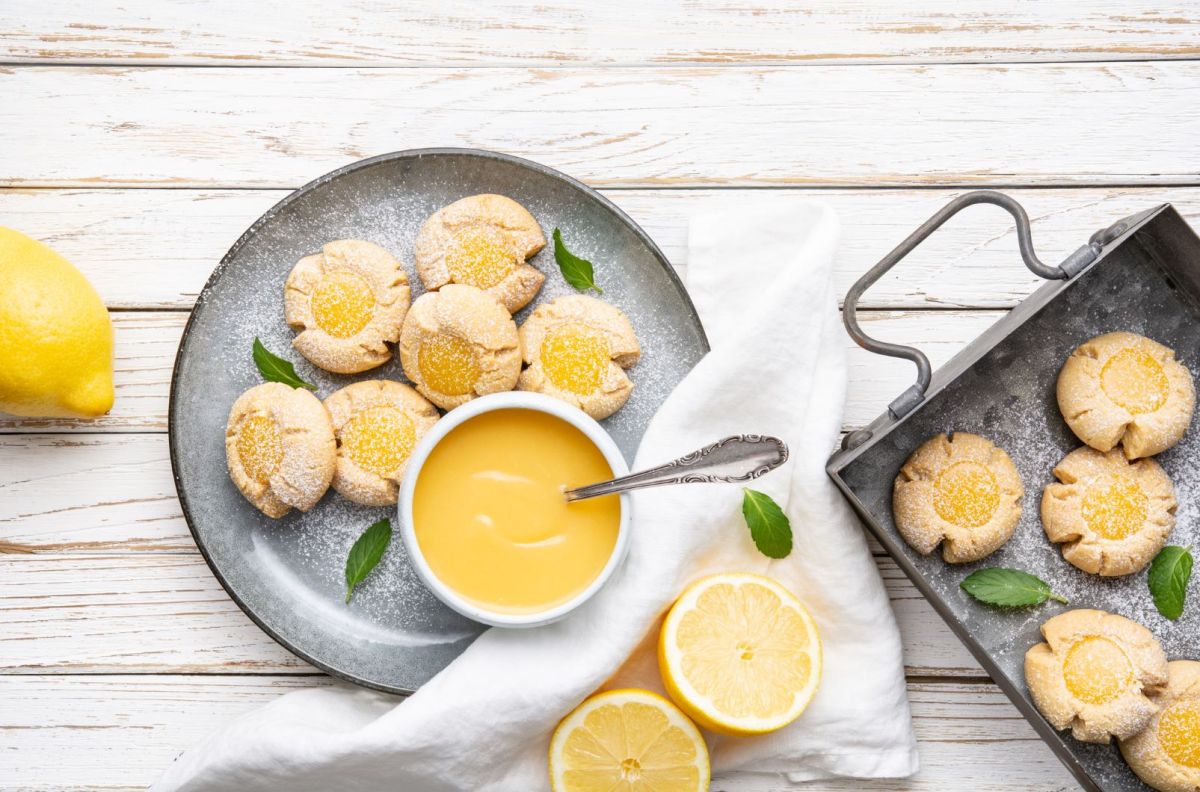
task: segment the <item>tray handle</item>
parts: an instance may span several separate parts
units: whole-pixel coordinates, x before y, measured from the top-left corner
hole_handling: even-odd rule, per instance
[[[857,317],[857,304],[866,290],[950,218],[966,207],[982,203],[994,204],[1006,210],[1015,219],[1019,250],[1025,265],[1039,277],[1054,280],[1067,279],[1080,271],[1097,258],[1103,246],[1102,240],[1095,238],[1071,254],[1060,266],[1044,264],[1034,253],[1029,218],[1020,204],[1009,196],[995,191],[982,190],[966,193],[952,200],[918,228],[852,285],[844,301],[843,320],[849,335],[862,347],[877,354],[907,359],[917,366],[917,381],[888,405],[889,414],[898,419],[909,413],[922,401],[931,381],[931,367],[927,357],[915,347],[881,341],[868,336],[860,327]]]

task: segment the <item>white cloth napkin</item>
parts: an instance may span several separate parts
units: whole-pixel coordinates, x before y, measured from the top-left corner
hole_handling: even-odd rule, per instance
[[[740,514],[741,492],[737,485],[696,485],[638,491],[628,561],[597,598],[560,623],[529,631],[490,629],[457,660],[407,700],[341,686],[292,693],[238,720],[176,761],[153,790],[318,792],[363,790],[532,792],[547,789],[546,754],[549,735],[562,716],[600,687],[639,686],[662,691],[652,647],[662,613],[688,582],[718,571],[750,571],[774,575],[808,605],[819,625],[824,641],[824,677],[812,705],[798,721],[775,734],[752,738],[710,738],[715,791],[774,792],[826,776],[899,777],[916,772],[917,756],[906,696],[899,636],[884,589],[858,524],[822,469],[838,435],[846,385],[844,346],[830,270],[838,234],[836,216],[824,205],[788,199],[755,206],[726,206],[694,219],[690,229],[689,290],[706,328],[713,349],[681,383],[654,417],[637,455],[636,468],[669,460],[727,434],[758,432],[784,437],[792,453],[787,465],[755,483],[784,507],[794,528],[795,546],[789,558],[774,562],[757,553]]]

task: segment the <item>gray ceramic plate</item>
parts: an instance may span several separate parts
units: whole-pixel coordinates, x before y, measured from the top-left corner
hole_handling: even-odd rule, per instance
[[[640,228],[610,202],[582,184],[549,168],[508,156],[474,150],[434,149],[394,153],[361,161],[321,177],[284,199],[250,227],[220,263],[201,293],[181,340],[172,381],[169,424],[171,458],[182,509],[200,550],[229,595],[267,633],[303,659],[349,681],[391,692],[412,692],[464,650],[483,628],[450,611],[422,587],[396,540],[373,575],[356,590],[352,604],[344,605],[344,562],[349,547],[365,527],[395,510],[355,506],[331,491],[307,514],[292,513],[277,522],[262,515],[239,494],[226,473],[223,433],[229,410],[239,393],[261,382],[249,352],[257,335],[270,350],[293,359],[300,377],[316,384],[322,399],[349,382],[374,378],[404,379],[398,362],[355,376],[331,375],[311,365],[289,347],[293,334],[283,321],[282,284],[295,261],[332,239],[357,238],[381,244],[405,262],[416,296],[421,290],[412,267],[412,242],[419,226],[433,211],[464,196],[487,192],[506,194],[528,207],[548,235],[558,226],[572,251],[595,262],[604,297],[628,313],[643,345],[643,358],[631,373],[636,386],[629,404],[604,423],[630,460],[651,416],[675,385],[708,349],[705,335],[688,296],[665,257]],[[561,279],[550,245],[532,260],[548,275],[535,303],[574,291]]]

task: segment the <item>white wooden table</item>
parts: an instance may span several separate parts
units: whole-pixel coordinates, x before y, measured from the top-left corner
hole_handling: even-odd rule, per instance
[[[951,196],[980,185],[1005,188],[1026,204],[1042,258],[1060,258],[1113,219],[1166,200],[1200,221],[1200,5],[1194,0],[1091,0],[1087,2],[936,0],[913,12],[885,0],[731,0],[721,3],[585,0],[548,6],[500,3],[291,0],[272,10],[243,0],[182,3],[7,0],[0,4],[0,222],[47,241],[86,271],[113,311],[117,342],[115,409],[97,422],[0,419],[0,790],[143,789],[175,754],[233,716],[289,690],[329,681],[271,641],[233,605],[205,566],[180,516],[166,450],[167,394],[174,352],[194,297],[221,255],[249,223],[290,189],[351,160],[399,148],[453,145],[495,149],[544,162],[597,186],[647,229],[677,266],[686,267],[685,230],[688,214],[717,192],[813,194],[835,205],[845,228],[837,275],[843,288]],[[911,781],[822,783],[814,789],[1069,790],[1071,778],[891,562],[876,552],[905,636],[909,685],[924,766]],[[1008,217],[981,207],[967,211],[868,294],[864,318],[879,336],[918,343],[939,364],[1037,285],[1020,263]],[[847,428],[864,424],[912,380],[910,367],[853,349]]]

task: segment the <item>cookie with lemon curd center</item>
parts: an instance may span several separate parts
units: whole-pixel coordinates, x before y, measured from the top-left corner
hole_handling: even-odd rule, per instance
[[[520,204],[502,195],[482,194],[461,199],[435,212],[419,229],[414,246],[414,254],[417,274],[427,290],[437,290],[448,284],[461,284],[483,289],[513,314],[533,300],[544,281],[544,274],[526,261],[545,246],[546,239],[536,219]]]
[[[1200,660],[1176,660],[1168,664],[1169,680],[1165,690],[1156,698],[1162,709],[1144,730],[1120,743],[1121,752],[1129,765],[1142,781],[1161,792],[1193,792],[1200,787]]]
[[[402,327],[399,349],[403,369],[420,394],[439,407],[449,410],[480,395],[510,390],[517,384],[521,365],[520,340],[516,326],[506,309],[486,292],[473,286],[449,284],[434,292],[428,292],[415,301]]]
[[[349,385],[331,394],[324,402],[330,416],[337,444],[337,463],[332,485],[342,495],[355,502],[371,506],[385,506],[397,503],[400,482],[415,444],[438,420],[437,408],[408,385],[392,381],[368,380]]]
[[[625,370],[634,365],[640,357],[640,348],[632,326],[623,312],[599,299],[582,295],[571,295],[537,306],[520,328],[523,353],[527,365],[518,384],[519,389],[538,392],[558,398],[582,409],[593,418],[602,419],[622,407],[632,393],[633,383]]]
[[[321,252],[301,259],[288,276],[284,289],[285,319],[298,333],[292,345],[316,366],[337,373],[356,373],[376,367],[387,361],[391,354],[387,344],[396,342],[411,301],[407,277],[398,261],[380,246],[362,240],[337,240],[324,245]]]
[[[697,723],[724,734],[757,734],[777,730],[801,716],[815,694],[822,674],[822,653],[818,627],[807,610],[786,588],[770,578],[746,574],[725,574],[703,579],[687,589],[669,611],[659,637],[659,662],[664,684],[672,699]]]
[[[956,432],[951,435],[935,435],[917,448],[901,468],[893,484],[893,515],[897,529],[909,545],[923,554],[931,553],[941,543],[945,561],[956,563],[976,561],[995,551],[1011,537],[1020,518],[1024,489],[1018,472],[1010,457],[986,438],[965,432]]]
[[[1058,481],[1045,487],[1041,504],[1042,523],[1048,538],[1061,545],[1064,559],[1086,572],[1107,576],[1132,574],[1143,570],[1165,545],[1175,524],[1176,502],[1173,485],[1164,470],[1153,459],[1143,459],[1130,463],[1117,448],[1103,454],[1087,446],[1071,451],[1053,470]]]
[[[1161,645],[1145,627],[1124,617],[1100,611],[1081,609],[1068,611],[1052,618],[1041,626],[1045,641],[1031,648],[1025,657],[1025,676],[1031,697],[1039,710],[1056,729],[1071,729],[1074,737],[1084,742],[1107,743],[1113,737],[1125,739],[1141,731],[1159,710],[1154,698],[1167,683],[1167,660]]]
[[[1073,432],[1087,445],[1103,453],[1120,445],[1127,459],[1144,458],[1161,452],[1179,442],[1190,423],[1195,403],[1195,389],[1191,374],[1175,357],[1173,350],[1148,338],[1128,332],[1114,332],[1090,339],[1072,352],[1059,374],[1056,392],[1060,411]]]
[[[549,775],[553,792],[609,792],[615,789],[625,792],[702,792],[709,788],[710,774],[707,746],[696,726],[669,701],[650,691],[634,689],[620,689],[592,695],[559,724],[551,739],[549,753]]]
[[[280,518],[292,508],[306,511],[317,503],[328,488],[334,476],[336,449],[333,429],[329,415],[319,400],[309,391],[277,383],[264,383],[243,393],[232,406],[226,428],[226,453],[229,472],[234,484],[253,505],[269,517]]]

